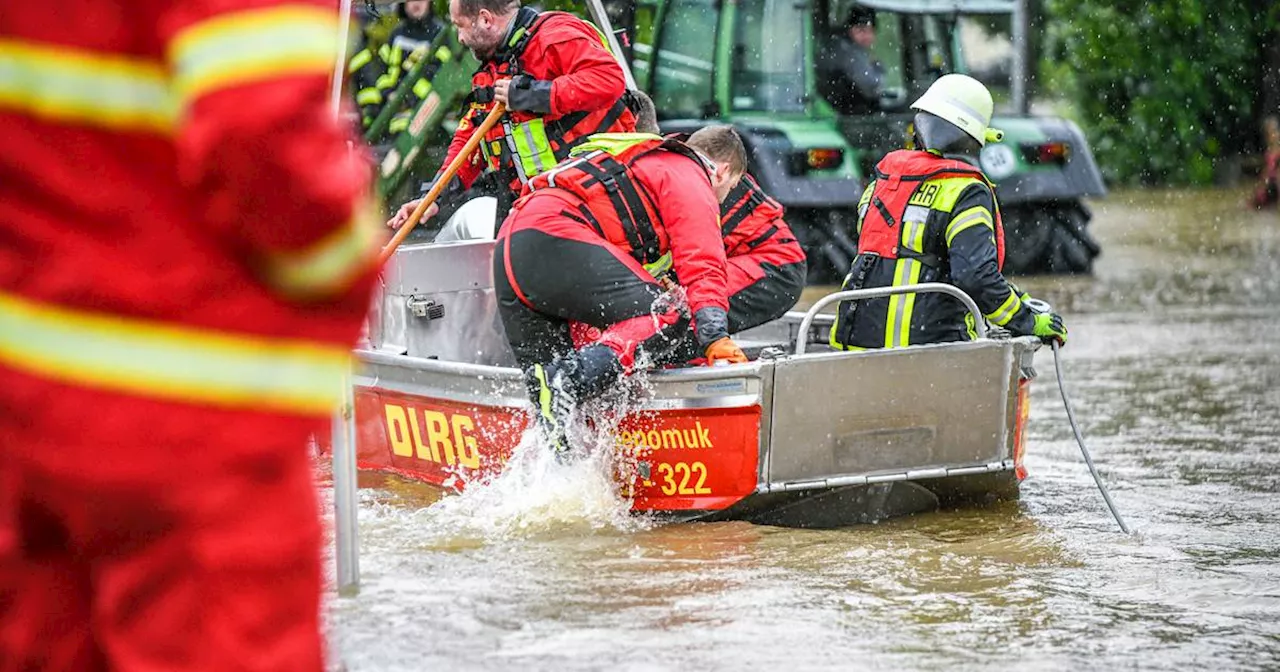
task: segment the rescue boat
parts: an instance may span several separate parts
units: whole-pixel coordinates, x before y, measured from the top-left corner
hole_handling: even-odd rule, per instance
[[[753,360],[741,365],[654,370],[607,443],[634,468],[617,471],[619,491],[628,497],[633,510],[683,520],[744,520],[765,524],[807,527],[842,526],[924,511],[1015,498],[1025,473],[1022,461],[1036,338],[989,333],[973,300],[952,285],[928,284],[902,288],[839,292],[822,297],[806,312],[790,312],[777,321],[735,336]],[[492,241],[404,245],[384,274],[384,285],[371,313],[367,341],[357,349],[352,388],[356,464],[361,470],[393,473],[455,492],[501,470],[533,418],[524,383],[504,338],[491,278]],[[981,333],[974,341],[859,352],[835,351],[825,344],[832,317],[819,311],[837,300],[909,292],[946,292],[966,305]]]

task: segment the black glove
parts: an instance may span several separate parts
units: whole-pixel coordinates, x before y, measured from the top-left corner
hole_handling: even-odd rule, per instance
[[[695,326],[695,334],[700,350],[704,350],[711,344],[721,339],[729,336],[727,328],[727,312],[719,307],[709,306],[697,311],[694,316]]]
[[[516,111],[524,111],[539,114],[549,114],[551,110],[551,104],[552,82],[532,78],[527,75],[521,74],[513,77],[508,92],[508,109]]]

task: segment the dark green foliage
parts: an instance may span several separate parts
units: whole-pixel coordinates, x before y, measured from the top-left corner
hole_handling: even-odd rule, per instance
[[[1264,48],[1280,35],[1280,5],[1270,0],[1157,0],[1149,2],[1115,2],[1111,0],[1048,0],[1047,43],[1043,73],[1076,104],[1076,116],[1088,135],[1100,165],[1113,181],[1146,184],[1203,184],[1213,181],[1219,160],[1256,149],[1261,110]]]

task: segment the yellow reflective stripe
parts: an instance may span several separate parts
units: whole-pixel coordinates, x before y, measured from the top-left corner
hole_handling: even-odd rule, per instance
[[[836,349],[850,351],[866,351],[868,348],[852,345],[847,345],[838,341],[836,336],[839,322],[838,316],[837,320],[833,322],[832,326],[829,332],[829,337],[828,341],[830,346]]]
[[[352,74],[359,70],[369,63],[373,61],[373,56],[368,48],[362,50],[353,56],[348,65],[348,74]]]
[[[897,341],[899,318],[902,308],[902,300],[904,295],[893,295],[889,297],[887,315],[884,347],[894,347]],[[893,286],[905,284],[903,280],[905,273],[907,259],[898,259],[895,263]]]
[[[932,209],[950,213],[964,191],[974,184],[985,184],[978,177],[964,177],[942,178],[927,181],[927,184],[936,185],[938,190],[930,205]]]
[[[975,206],[955,216],[947,226],[945,236],[948,247],[952,244],[953,238],[961,232],[974,226],[983,225],[994,231],[993,219],[989,210],[981,206]]]
[[[673,256],[671,252],[668,252],[659,257],[656,261],[643,265],[647,272],[654,278],[659,278],[673,268]]]
[[[901,294],[889,296],[885,335],[885,348],[909,346],[910,327],[916,294]],[[894,286],[918,283],[924,265],[913,259],[899,258],[895,264]]]
[[[326,75],[339,55],[336,38],[338,27],[336,12],[306,5],[283,5],[274,7],[242,11],[216,17],[193,25],[178,34],[169,46],[169,57],[175,72],[175,87],[182,101],[186,102],[216,90],[291,75]]]
[[[517,125],[512,131],[512,139],[526,176],[530,177],[543,173],[556,165],[556,161],[545,132],[545,122],[539,117]]]
[[[993,312],[986,314],[987,319],[998,326],[1003,326],[1007,324],[1021,308],[1021,302],[1019,298],[1016,294],[1011,292],[1009,297]]]
[[[923,253],[924,237],[927,227],[925,222],[919,222],[909,221],[903,223],[902,232],[902,246],[912,251],[919,253]]]
[[[413,85],[413,93],[420,99],[425,98],[430,92],[432,88],[431,82],[425,78],[421,78]]]
[[[273,254],[268,261],[267,269],[268,282],[289,296],[309,298],[331,294],[348,286],[352,279],[371,265],[375,253],[380,246],[384,229],[369,210],[361,206],[360,214],[352,219],[348,225],[334,232],[307,248],[296,252]]]
[[[350,369],[350,356],[346,348],[290,339],[228,333],[117,316],[82,312],[35,302],[12,295],[0,294],[0,363],[31,374],[76,385],[178,401],[309,414],[326,414],[340,399],[343,374]]]
[[[122,56],[100,54],[61,46],[45,46],[0,39],[0,107],[51,120],[106,128],[169,131],[175,123],[176,112],[163,63]]]

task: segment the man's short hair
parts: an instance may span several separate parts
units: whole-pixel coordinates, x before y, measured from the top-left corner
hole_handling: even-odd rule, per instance
[[[481,9],[486,9],[497,15],[501,15],[519,8],[521,4],[520,0],[458,0],[458,4],[461,15],[469,17],[477,16]]]
[[[854,3],[850,8],[845,23],[846,29],[856,26],[866,26],[876,27],[876,13],[873,9]]]
[[[689,137],[687,144],[701,152],[716,163],[727,163],[735,174],[745,173],[747,166],[747,158],[745,148],[739,135],[732,126],[722,124],[709,126],[698,130]]]
[[[655,104],[649,96],[640,90],[633,90],[626,93],[628,106],[635,117],[635,131],[641,133],[660,134],[660,129],[657,121]]]

